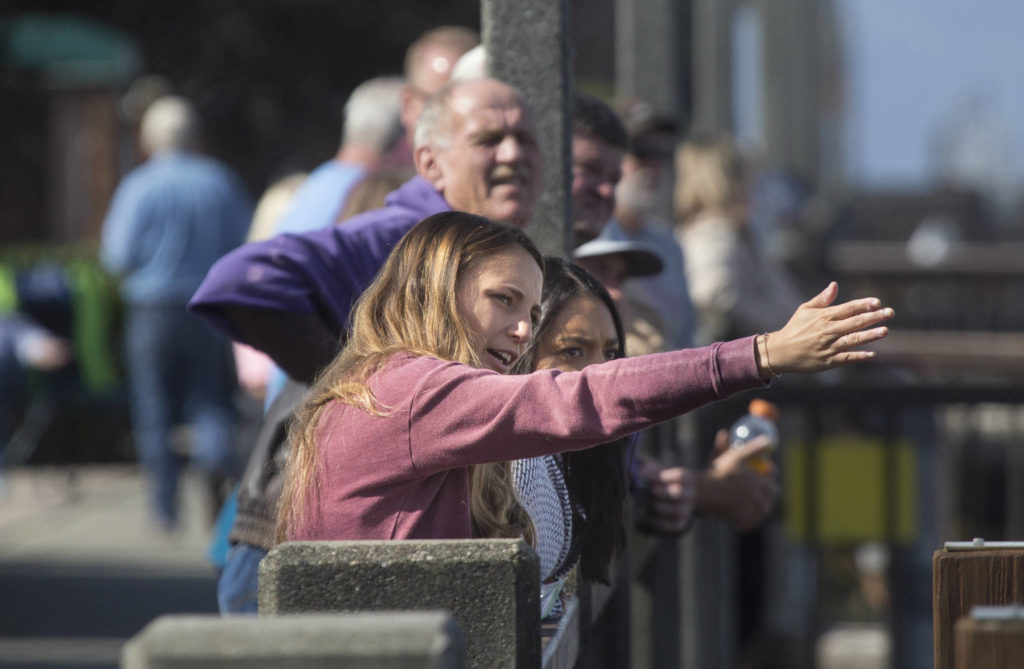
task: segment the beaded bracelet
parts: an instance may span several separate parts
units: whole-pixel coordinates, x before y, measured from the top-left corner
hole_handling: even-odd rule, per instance
[[[769,333],[765,331],[762,335],[762,340],[764,348],[764,358],[765,366],[770,375],[771,378],[776,378],[781,375],[774,371],[770,363],[768,344]]]

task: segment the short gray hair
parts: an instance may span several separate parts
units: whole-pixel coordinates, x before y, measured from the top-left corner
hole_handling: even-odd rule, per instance
[[[450,140],[452,117],[450,106],[452,96],[455,89],[464,82],[458,81],[450,81],[426,100],[415,128],[414,137],[414,149],[423,146],[432,146],[438,148],[446,148]]]
[[[381,153],[386,152],[394,143],[402,130],[401,121],[401,94],[405,80],[396,76],[384,76],[371,79],[357,86],[350,95],[344,107],[344,120],[342,138],[342,144],[357,144]]]
[[[521,106],[525,107],[526,103],[521,91],[505,82],[489,77],[463,80],[451,80],[434,94],[427,98],[415,129],[414,136],[414,149],[423,146],[431,146],[437,148],[447,148],[451,139],[453,118],[451,106],[453,96],[456,89],[462,86],[474,86],[479,82],[486,80],[494,81],[509,88],[517,97]]]
[[[198,149],[201,128],[198,115],[193,105],[184,98],[176,96],[164,96],[154,101],[146,110],[142,118],[140,129],[140,141],[143,149],[151,155],[164,151],[184,151]]]

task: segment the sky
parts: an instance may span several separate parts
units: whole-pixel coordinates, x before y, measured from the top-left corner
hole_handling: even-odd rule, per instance
[[[935,138],[943,127],[958,126],[958,164],[973,172],[988,171],[993,178],[1024,184],[1024,0],[834,0],[841,38],[846,79],[843,148],[845,172],[859,185],[920,186],[927,183],[935,171]]]

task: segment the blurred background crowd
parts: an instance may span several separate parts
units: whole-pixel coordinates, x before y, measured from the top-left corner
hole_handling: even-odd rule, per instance
[[[705,343],[778,327],[795,305],[835,278],[846,296],[875,294],[897,310],[890,338],[878,345],[878,362],[809,381],[780,380],[766,397],[779,406],[781,500],[773,517],[755,533],[701,520],[677,549],[696,575],[713,561],[735,599],[727,636],[740,666],[782,666],[826,655],[831,631],[851,630],[900,668],[931,665],[930,554],[947,539],[1024,537],[1024,159],[1024,84],[1013,67],[1024,55],[1016,29],[1024,20],[1024,7],[1010,0],[887,3],[877,0],[708,1],[571,0],[574,86],[615,108],[627,132],[613,224],[598,241],[640,241],[662,252],[662,275],[618,277],[612,294],[633,305],[632,351]],[[211,351],[222,346],[168,336],[177,326],[137,307],[156,298],[131,275],[115,240],[115,190],[153,152],[141,121],[153,101],[173,95],[188,101],[204,132],[194,147],[219,161],[204,183],[218,180],[238,210],[227,231],[196,246],[199,279],[215,258],[246,239],[329,224],[371,207],[412,174],[402,95],[428,95],[448,77],[450,64],[412,81],[406,48],[428,29],[441,24],[469,27],[448,37],[451,60],[474,45],[481,15],[476,0],[415,1],[92,2],[8,0],[0,11],[0,283],[0,505],[4,504],[4,477],[23,468],[133,462],[142,457],[137,403],[153,393],[128,378],[159,347]],[[236,347],[233,357],[202,362],[207,378],[223,365],[229,376],[190,429],[169,420],[170,451],[206,468],[210,528],[238,468],[199,458],[204,439],[231,446],[218,458],[243,462],[255,436],[268,384],[281,383],[252,350]],[[709,407],[645,446],[664,464],[695,466],[709,461],[714,432],[747,411],[741,401]],[[321,211],[284,214],[296,189],[319,187],[339,195]],[[166,473],[162,524],[174,526],[173,487]],[[694,606],[714,606],[722,589],[693,593]],[[195,285],[178,295],[161,294],[156,302],[184,307]],[[156,356],[181,373],[170,352]]]

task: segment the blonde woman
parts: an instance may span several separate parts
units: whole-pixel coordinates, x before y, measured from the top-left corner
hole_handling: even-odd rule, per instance
[[[748,224],[747,205],[747,170],[745,162],[734,142],[727,136],[699,135],[690,138],[677,149],[675,203],[677,222],[677,238],[684,250],[688,286],[697,315],[697,342],[705,343],[752,332],[766,332],[784,320],[801,301],[793,281],[786,273],[763,255]]]
[[[316,382],[293,427],[292,448],[279,515],[279,537],[295,540],[518,537],[534,542],[535,530],[516,498],[507,463],[511,460],[586,448],[613,440],[739,391],[763,386],[773,375],[789,372],[813,372],[872,357],[872,352],[855,349],[888,334],[879,324],[894,314],[871,297],[832,306],[838,290],[834,283],[798,309],[781,330],[702,348],[614,360],[576,372],[542,370],[526,375],[505,374],[527,346],[541,309],[541,256],[522,230],[462,212],[444,212],[421,221],[401,240],[354,310],[350,339]]]

